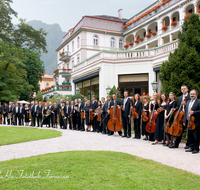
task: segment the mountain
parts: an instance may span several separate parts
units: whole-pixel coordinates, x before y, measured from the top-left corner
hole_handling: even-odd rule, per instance
[[[57,56],[56,49],[60,44],[62,40],[62,39],[66,33],[62,31],[60,25],[58,24],[48,24],[42,22],[42,21],[33,20],[26,23],[30,25],[35,29],[38,30],[41,28],[43,28],[48,34],[46,35],[47,49],[48,53],[46,54],[42,54],[41,58],[44,62],[45,69],[45,73],[53,75],[53,69],[54,71],[57,67]]]

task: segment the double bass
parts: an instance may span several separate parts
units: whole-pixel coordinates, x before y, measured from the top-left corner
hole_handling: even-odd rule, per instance
[[[110,116],[111,116],[110,120],[109,120],[107,125],[109,130],[113,132],[117,132],[121,131],[121,130],[123,126],[121,116],[121,109],[118,109],[117,106],[117,97],[119,90],[119,86],[117,89],[116,96],[116,100],[113,108],[112,106],[110,109]]]
[[[182,134],[183,126],[182,128],[184,113],[184,111],[182,111],[182,104],[181,104],[178,110],[179,111],[176,111],[174,120],[171,126],[168,131],[168,133],[174,136],[180,136]],[[184,100],[185,101],[189,98],[186,96]]]
[[[149,113],[149,121],[146,126],[146,131],[150,133],[154,133],[155,132],[156,124],[157,113],[155,110],[156,101],[153,108],[153,109],[151,113],[150,115]]]

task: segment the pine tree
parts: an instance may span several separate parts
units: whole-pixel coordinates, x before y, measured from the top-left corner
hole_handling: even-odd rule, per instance
[[[164,62],[161,67],[160,74],[160,78],[163,87],[162,92],[168,93],[173,92],[177,95],[181,95],[180,88],[183,84],[187,85],[190,90],[195,89],[200,92],[200,17],[196,14],[192,14],[188,19],[184,21],[181,32],[179,32],[179,45],[175,52],[170,54],[169,61]]]

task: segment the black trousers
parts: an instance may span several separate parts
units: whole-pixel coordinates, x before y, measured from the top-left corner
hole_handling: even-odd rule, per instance
[[[141,118],[137,118],[139,119],[134,119],[134,125],[135,137],[137,138],[141,138],[140,127],[141,122]]]
[[[107,122],[105,118],[107,115],[108,114],[102,114],[102,132],[106,133],[107,129],[106,130],[107,126]]]
[[[19,121],[19,116],[17,112],[15,115],[15,125],[17,125],[17,118]]]
[[[19,119],[19,124],[20,126],[23,125],[23,114],[20,114],[19,112],[18,121]]]
[[[122,112],[122,119],[124,132],[124,136],[128,136],[126,135],[131,136],[131,125],[129,121],[131,119],[127,117],[129,116],[125,116]]]
[[[81,119],[81,130],[84,130],[85,132],[85,119]]]
[[[50,114],[48,117],[49,123],[48,121],[49,125],[50,128],[50,124],[51,125],[53,129],[53,123],[54,125],[53,121],[54,123],[54,118],[53,114]]]
[[[73,127],[74,131],[76,128],[76,115],[73,116],[72,114]]]
[[[7,114],[3,114],[3,124],[6,124]]]
[[[100,129],[98,125],[97,118],[97,117],[96,115],[93,119],[92,123],[93,131],[99,131]]]
[[[80,130],[81,128],[81,119],[79,114],[76,118],[76,129]]]
[[[190,131],[192,139],[193,139],[194,143],[194,144],[195,145],[191,146],[192,150],[195,150],[199,152],[199,148],[200,134],[199,126],[195,126],[197,127],[193,130],[187,130]]]
[[[12,119],[8,119],[7,117],[7,123],[9,126],[12,122]]]
[[[39,123],[42,122],[42,114],[38,114],[37,119],[37,125],[39,128]]]
[[[37,123],[35,123],[37,118],[36,113],[35,111],[33,114],[32,120],[34,121],[32,123],[34,127],[36,124]]]
[[[187,146],[193,147],[194,145],[194,140],[192,136],[192,131],[190,130],[188,130],[188,136],[187,140],[186,145]],[[176,137],[175,144],[175,146],[179,146],[180,143],[182,138],[182,134],[187,130],[188,121],[186,121],[186,125],[184,127],[183,125],[183,130],[181,135],[178,137]]]

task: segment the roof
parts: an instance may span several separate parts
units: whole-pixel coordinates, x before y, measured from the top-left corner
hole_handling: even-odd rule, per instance
[[[122,22],[123,23],[128,19],[123,18],[121,19],[117,17],[105,15],[96,15],[92,16],[87,16],[85,17],[90,17],[99,19],[103,19],[117,22]]]
[[[45,73],[42,77],[44,79],[53,79],[53,75],[49,75]]]

